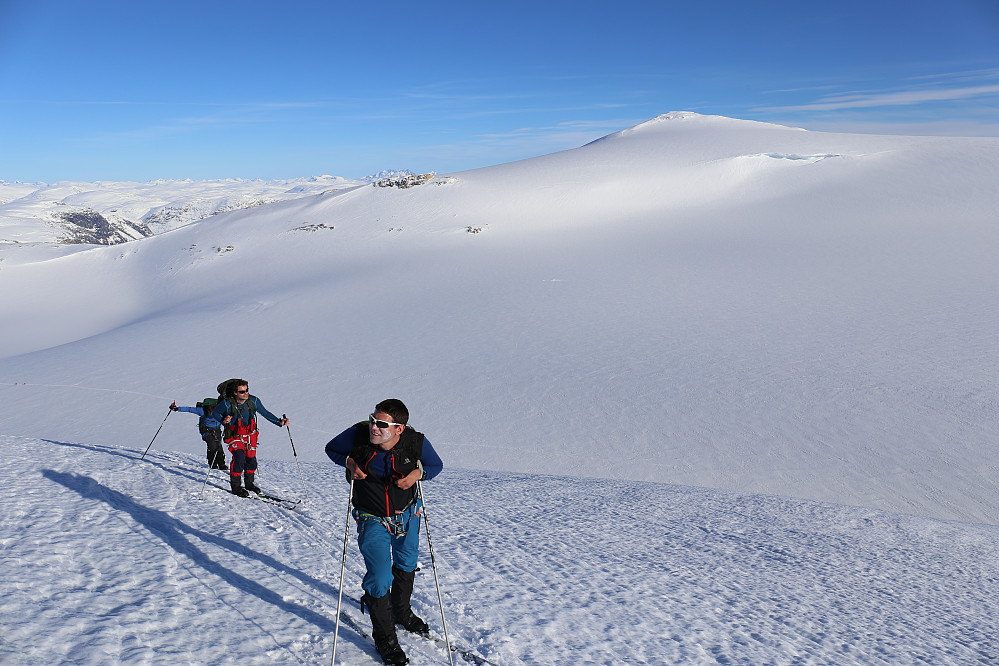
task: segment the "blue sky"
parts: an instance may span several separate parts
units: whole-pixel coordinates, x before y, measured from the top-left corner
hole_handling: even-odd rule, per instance
[[[502,163],[571,148],[669,111],[682,110],[787,124],[816,130],[981,136],[999,136],[999,0],[900,0],[655,2],[469,1],[346,3],[332,1],[178,0],[158,3],[110,0],[0,0],[0,180],[14,181],[290,178],[326,174],[357,178],[385,169],[449,172]]]

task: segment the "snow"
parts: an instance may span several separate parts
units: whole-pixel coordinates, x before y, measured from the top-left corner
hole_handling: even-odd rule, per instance
[[[328,660],[347,486],[322,452],[326,441],[387,397],[402,397],[445,461],[446,472],[427,487],[449,625],[457,642],[495,663],[967,663],[996,661],[995,525],[999,523],[999,464],[996,383],[999,319],[999,140],[832,134],[687,113],[668,114],[571,151],[435,178],[418,187],[298,190],[273,203],[219,214],[119,246],[64,246],[19,235],[0,245],[0,436],[8,456],[4,484],[21,490],[0,520],[4,567],[0,653],[15,663],[316,663]],[[294,512],[226,494],[219,479],[203,501],[204,452],[191,415],[164,418],[170,401],[192,405],[228,377],[244,377],[269,410],[290,416],[299,460],[278,430],[263,424],[263,487],[298,495],[301,463],[311,498]],[[345,663],[367,663],[373,652],[351,627],[341,631]],[[418,601],[428,621],[437,610],[431,575],[418,580]],[[443,652],[410,638],[414,663],[443,663]],[[348,548],[348,595],[358,590],[359,555]],[[136,461],[162,423],[151,457]]]
[[[450,469],[423,486],[449,638],[456,645],[493,664],[960,664],[996,662],[999,648],[994,632],[999,616],[999,527],[949,522],[847,506],[656,483]],[[23,665],[172,663],[217,664],[330,663],[349,484],[332,464],[291,462],[262,459],[258,479],[267,493],[310,498],[294,511],[228,493],[217,470],[200,500],[207,472],[203,457],[152,448],[144,461],[141,449],[6,436],[0,439],[8,460],[0,473],[8,497],[0,525],[5,574],[0,589],[0,614],[5,619],[0,662]],[[374,647],[354,629],[371,627],[357,606],[363,566],[350,526],[337,661],[343,664],[379,663]],[[438,637],[444,634],[424,528],[422,560],[412,603]],[[446,653],[427,640],[402,632],[400,639],[413,664],[447,664]],[[285,433],[271,427],[262,431],[263,446],[280,447]]]
[[[95,182],[24,183],[0,181],[0,242],[57,243],[66,233],[65,225],[57,223],[60,213],[93,210],[110,220],[126,220],[136,223],[148,224],[153,232],[160,233],[230,210],[359,186],[364,182],[326,175],[301,179],[268,181],[237,179],[196,181],[188,180],[160,180],[143,183],[131,182]]]

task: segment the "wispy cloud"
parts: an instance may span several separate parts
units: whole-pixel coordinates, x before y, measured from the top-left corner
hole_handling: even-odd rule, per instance
[[[768,107],[755,109],[759,111],[823,111],[849,109],[916,105],[931,102],[955,101],[976,97],[999,95],[999,84],[976,86],[910,90],[887,92],[873,92],[842,94],[824,97],[814,102],[800,105]]]
[[[994,137],[999,137],[999,123],[969,119],[947,120],[915,122],[883,122],[852,119],[809,120],[807,129],[813,131],[823,131],[839,133],[920,136]]]
[[[927,74],[915,77],[911,80],[922,81],[929,81],[946,80],[969,83],[976,81],[992,81],[999,80],[999,68],[990,68],[988,69],[978,69]]]

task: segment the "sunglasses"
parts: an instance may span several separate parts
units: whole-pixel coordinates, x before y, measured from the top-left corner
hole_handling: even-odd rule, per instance
[[[235,390],[234,393],[239,394],[247,394],[248,392],[248,390]]]
[[[395,423],[376,419],[373,414],[369,414],[369,426],[374,426],[380,429],[385,429],[392,425],[396,425],[403,426],[404,424]]]

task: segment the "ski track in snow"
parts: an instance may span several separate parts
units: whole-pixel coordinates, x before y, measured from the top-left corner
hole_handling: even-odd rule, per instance
[[[999,662],[999,528],[785,498],[652,483],[449,469],[425,485],[432,538],[451,641],[496,664],[982,664]],[[230,495],[218,470],[199,501],[207,470],[200,456],[154,449],[140,462],[141,451],[93,443],[0,436],[8,460],[0,474],[8,496],[0,522],[0,552],[4,573],[0,590],[0,664],[328,664],[332,645],[347,494],[340,467],[314,462],[302,465],[310,499],[294,511]],[[350,625],[371,628],[356,606],[363,567],[351,529],[346,568],[338,664],[378,663],[373,646]],[[305,494],[295,463],[262,459],[258,479],[265,491],[291,498]],[[413,605],[439,636],[444,636],[425,537]],[[447,664],[446,654],[429,641],[401,632],[400,638],[414,664]]]

